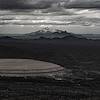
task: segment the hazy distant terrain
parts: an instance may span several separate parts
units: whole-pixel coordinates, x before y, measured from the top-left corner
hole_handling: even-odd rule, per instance
[[[89,39],[94,39],[95,40],[99,39],[100,41],[100,34],[83,34],[81,35]]]

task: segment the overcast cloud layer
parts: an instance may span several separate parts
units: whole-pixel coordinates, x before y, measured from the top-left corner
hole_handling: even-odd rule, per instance
[[[100,8],[100,0],[0,0],[0,9],[47,9],[52,7],[56,5],[57,3],[60,7],[69,8]]]
[[[38,10],[29,12],[14,12],[5,10],[4,12],[4,10],[2,11],[1,9],[0,14],[0,25],[25,25],[23,26],[30,25],[30,26],[37,25],[42,25],[47,26],[52,25],[50,26],[57,25],[63,25],[65,26],[70,25],[74,25],[89,26],[100,26],[100,10],[88,9],[65,9],[62,11],[50,12],[51,9],[48,9],[49,13],[42,13],[47,11],[46,10],[42,10],[42,12],[38,12]]]
[[[74,33],[76,29],[76,33],[79,32],[86,33],[87,32],[92,33],[94,30],[96,34],[100,32],[100,0],[0,0],[0,33],[16,33],[21,32],[25,33],[28,32],[33,31],[36,29],[48,27],[52,29],[53,28],[57,29],[56,28],[64,30],[66,30],[68,29],[66,28],[71,26],[71,29],[69,30],[73,30]],[[82,28],[79,28],[80,27]],[[83,29],[83,32],[82,31]]]

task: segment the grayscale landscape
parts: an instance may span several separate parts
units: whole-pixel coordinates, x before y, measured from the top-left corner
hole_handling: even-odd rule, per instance
[[[100,0],[0,0],[0,100],[100,100]]]

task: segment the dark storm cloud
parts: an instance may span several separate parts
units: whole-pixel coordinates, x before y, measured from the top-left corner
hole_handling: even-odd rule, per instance
[[[70,0],[70,1],[67,5],[67,2],[64,6],[67,8],[100,8],[100,0]]]
[[[58,3],[59,5],[65,8],[100,8],[100,0],[0,0],[0,9],[45,9],[53,7],[51,6]]]
[[[0,8],[3,9],[20,9],[18,8],[22,9],[27,8],[31,8],[31,5],[30,7],[25,4],[24,2],[26,2],[26,0],[0,0]]]
[[[60,0],[54,0],[56,1],[52,0],[0,0],[0,9],[45,9],[51,7],[52,4],[57,2],[58,1]]]
[[[43,9],[47,8],[51,6],[52,2],[48,1],[49,2],[43,1],[45,2],[39,1],[41,2],[35,2],[34,4],[34,1],[28,0],[30,1],[26,0],[0,0],[0,9]],[[33,3],[30,3],[31,2]]]

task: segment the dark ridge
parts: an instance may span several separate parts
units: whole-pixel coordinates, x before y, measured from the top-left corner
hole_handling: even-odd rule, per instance
[[[15,38],[8,36],[0,36],[0,40],[17,40]]]

